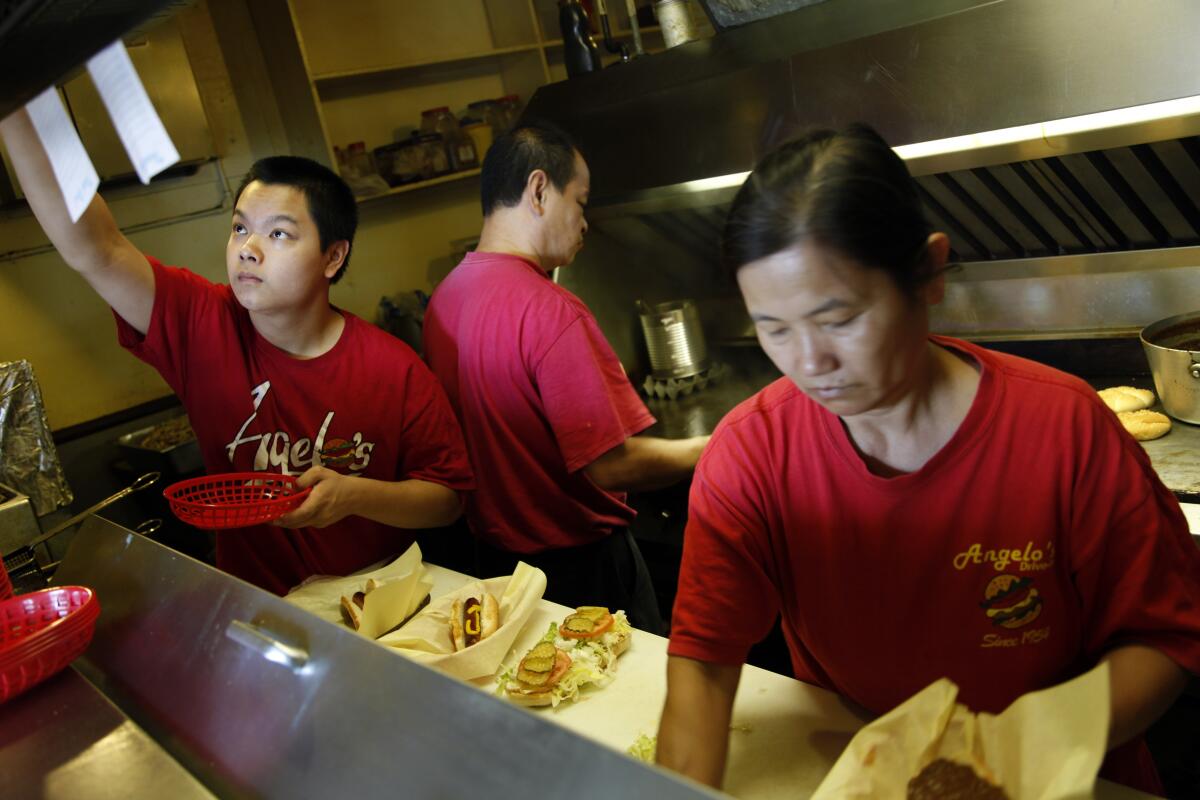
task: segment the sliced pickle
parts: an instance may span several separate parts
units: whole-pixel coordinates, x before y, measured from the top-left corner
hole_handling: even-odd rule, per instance
[[[527,658],[548,658],[553,660],[556,655],[556,649],[551,642],[540,642],[527,654]]]
[[[531,686],[541,686],[548,682],[551,672],[530,672],[522,667],[518,671],[516,676],[518,681]]]
[[[553,668],[555,664],[555,657],[548,658],[528,657],[521,663],[521,669],[529,672],[538,673],[550,672]]]
[[[584,606],[576,609],[576,615],[584,617],[594,622],[598,622],[610,613],[608,608],[604,607]]]
[[[595,629],[596,623],[592,620],[582,616],[576,615],[572,615],[565,619],[562,627],[573,633],[590,633]]]

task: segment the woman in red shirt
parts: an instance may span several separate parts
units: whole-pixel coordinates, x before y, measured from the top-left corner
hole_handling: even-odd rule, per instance
[[[1086,383],[1045,366],[929,333],[929,308],[943,297],[949,240],[925,220],[916,188],[903,163],[873,130],[859,125],[841,132],[817,131],[781,148],[761,161],[739,192],[727,219],[723,254],[736,277],[762,347],[785,376],[739,406],[721,422],[694,477],[669,653],[668,694],[659,733],[658,762],[715,786],[722,782],[733,699],[747,651],[781,617],[796,677],[842,694],[875,713],[884,713],[943,675],[959,684],[961,701],[977,711],[1000,711],[1021,695],[1074,677],[1104,659],[1111,663],[1112,707],[1108,776],[1154,791],[1159,783],[1140,735],[1182,692],[1189,671],[1200,672],[1200,559],[1176,500],[1158,479],[1143,451]]]

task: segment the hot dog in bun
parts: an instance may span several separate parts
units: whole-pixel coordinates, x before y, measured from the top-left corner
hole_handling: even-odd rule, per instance
[[[499,628],[499,605],[494,595],[484,592],[482,598],[470,597],[465,600],[453,600],[450,616],[450,632],[455,651],[461,651],[494,633]]]
[[[357,632],[363,628],[367,596],[385,585],[373,579],[368,579],[365,583],[362,590],[349,595],[341,595],[340,602],[343,617]],[[401,619],[385,619],[386,630],[375,633],[378,637],[405,624],[430,602],[430,597],[427,593],[417,606]],[[383,612],[375,612],[386,614],[389,607],[385,604]]]

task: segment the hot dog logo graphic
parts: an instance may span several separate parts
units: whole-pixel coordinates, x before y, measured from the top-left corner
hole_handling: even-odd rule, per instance
[[[980,605],[994,626],[1014,629],[1023,627],[1031,623],[1041,615],[1043,601],[1031,577],[1020,577],[1016,575],[1006,574],[993,577],[984,589],[984,598]]]

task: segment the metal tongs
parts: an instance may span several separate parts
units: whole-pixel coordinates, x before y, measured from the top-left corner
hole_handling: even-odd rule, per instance
[[[161,476],[158,471],[145,473],[130,485],[91,506],[48,531],[41,534],[28,543],[3,556],[4,569],[14,581],[18,577],[42,572],[37,563],[34,548],[95,513],[133,493],[149,487],[158,482]]]

